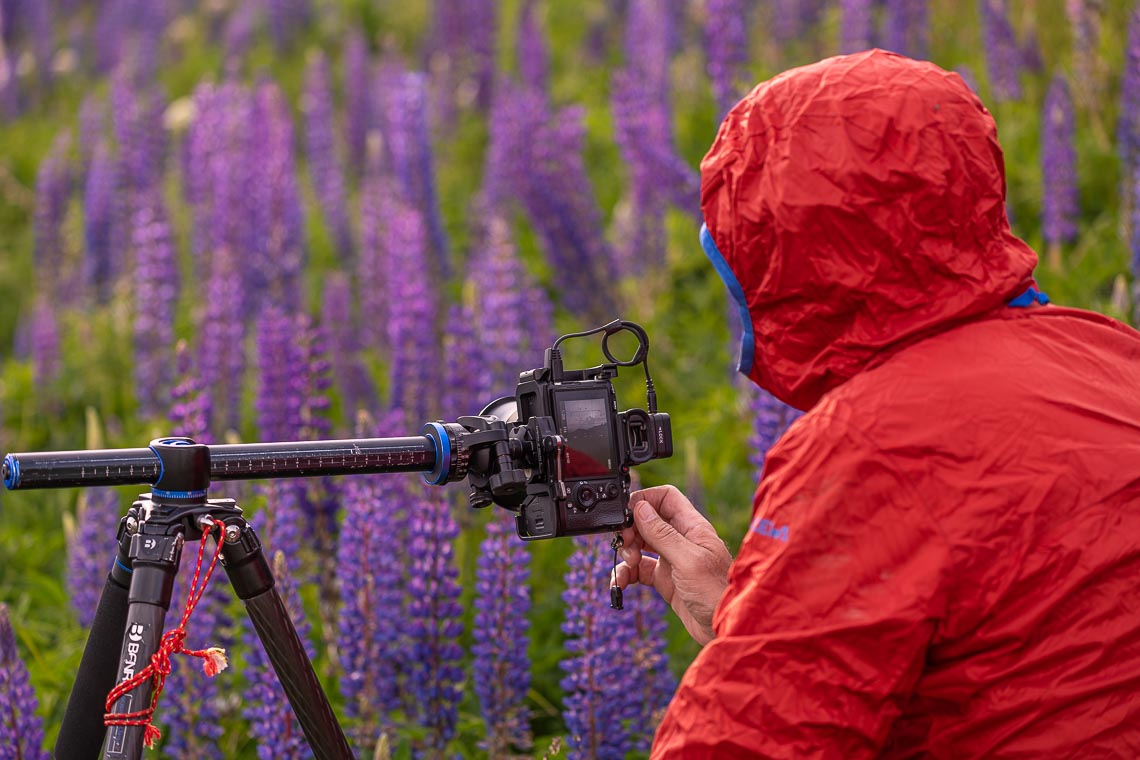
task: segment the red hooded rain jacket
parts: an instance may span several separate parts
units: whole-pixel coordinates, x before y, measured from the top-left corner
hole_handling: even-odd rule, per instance
[[[793,70],[760,85],[730,112],[702,166],[702,210],[729,282],[743,300],[751,329],[743,367],[762,388],[807,412],[770,452],[755,500],[753,517],[714,619],[716,637],[691,665],[657,734],[653,758],[861,758],[865,757],[1140,758],[1140,333],[1099,314],[1038,303],[1029,289],[1037,256],[1009,231],[1002,155],[991,115],[956,74],[876,50]]]

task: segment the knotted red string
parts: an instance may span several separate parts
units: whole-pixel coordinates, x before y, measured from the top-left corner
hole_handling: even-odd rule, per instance
[[[224,540],[224,525],[207,517],[210,522],[201,540],[194,575],[187,594],[186,604],[178,626],[164,634],[148,665],[132,677],[118,684],[109,694],[106,700],[104,722],[106,726],[145,726],[144,743],[150,749],[161,737],[161,732],[151,722],[167,676],[172,672],[171,657],[179,653],[202,659],[204,673],[212,678],[228,665],[223,649],[216,647],[199,650],[185,649],[184,642],[187,634],[186,627],[193,612],[202,597],[218,561]],[[149,706],[135,712],[113,713],[112,709],[118,699],[148,680],[153,680],[153,691]],[[207,537],[215,528],[219,531],[213,556],[204,576],[201,576]]]

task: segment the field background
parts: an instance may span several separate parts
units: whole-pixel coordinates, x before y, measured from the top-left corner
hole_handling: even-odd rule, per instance
[[[1122,104],[1132,3],[1037,0],[1009,3],[1007,16],[1018,37],[1019,96],[994,90],[994,50],[981,29],[984,3],[929,2],[929,58],[967,74],[994,114],[1005,153],[1013,230],[1043,255],[1038,280],[1056,303],[1098,310],[1128,321],[1132,304],[1132,167],[1123,140],[1132,118]],[[7,451],[81,448],[89,444],[139,446],[172,428],[165,410],[146,412],[135,392],[134,312],[149,296],[122,284],[111,299],[94,303],[81,289],[52,287],[35,254],[38,174],[59,134],[69,131],[74,152],[83,102],[110,103],[112,74],[94,66],[85,46],[115,2],[59,1],[52,7],[52,76],[39,80],[29,36],[4,41],[17,49],[17,96],[0,118],[0,447]],[[653,341],[651,357],[661,408],[672,415],[677,455],[639,469],[643,484],[676,483],[698,500],[733,549],[747,524],[758,455],[771,440],[753,424],[761,398],[732,376],[733,351],[726,293],[696,243],[698,224],[687,210],[668,204],[658,256],[620,275],[608,298],[609,314],[645,324]],[[283,41],[258,25],[242,52],[237,78],[246,85],[267,78],[279,84],[292,115],[305,261],[298,307],[320,322],[325,281],[345,264],[322,213],[303,142],[305,71],[316,50],[324,52],[332,75],[338,140],[344,141],[344,54],[351,33],[366,39],[373,62],[397,56],[409,70],[431,69],[432,56],[447,54],[432,32],[441,17],[464,3],[453,1],[313,0]],[[51,746],[85,639],[65,581],[69,545],[64,523],[76,520],[79,491],[0,494],[0,602],[9,606],[20,654],[28,668]],[[579,231],[621,247],[622,219],[634,179],[614,133],[614,77],[630,55],[622,21],[633,3],[550,0],[533,4],[539,33],[550,49],[548,96],[555,109],[575,105],[584,108],[584,163],[602,226]],[[170,2],[151,82],[163,98],[168,145],[161,187],[172,225],[183,286],[173,313],[173,337],[197,345],[203,261],[193,252],[196,218],[181,189],[179,150],[188,128],[179,118],[201,83],[225,81],[230,62],[221,33],[236,9],[227,1]],[[476,207],[492,130],[486,109],[461,98],[440,111],[433,93],[431,147],[438,202],[454,275],[431,279],[440,300],[469,304],[482,296],[464,275],[481,244]],[[564,573],[573,542],[553,541],[527,547],[531,561],[528,660],[532,680],[527,697],[536,758],[566,733],[559,662],[563,660]],[[667,72],[673,150],[692,172],[715,134],[720,112],[709,85],[706,26],[713,0],[657,3],[658,13],[676,12],[678,35]],[[740,80],[751,82],[840,51],[846,4],[821,3],[787,34],[785,16],[807,13],[795,0],[748,3],[747,44]],[[1075,102],[1076,235],[1050,243],[1043,225],[1043,112],[1047,90],[1055,74],[1067,78]],[[595,319],[566,301],[567,286],[531,216],[516,202],[506,215],[519,258],[553,306],[558,334],[594,325]],[[465,653],[472,644],[474,581],[486,514],[471,515],[457,502],[454,558],[462,591]],[[239,668],[221,675],[225,734],[219,745],[226,757],[255,757],[240,698],[248,671]],[[499,78],[519,75],[521,1],[503,0],[495,8],[494,65]],[[82,173],[59,218],[59,266],[81,269],[86,250]],[[481,757],[485,723],[469,680],[448,754]],[[53,372],[38,374],[31,321],[37,298],[54,312],[59,337]],[[254,405],[257,383],[251,340],[240,422],[228,432],[236,441],[263,439]],[[318,642],[335,617],[320,607],[336,603],[305,582],[300,590]],[[666,648],[673,673],[679,676],[698,650],[671,619]],[[329,390],[328,431],[351,434],[353,415],[335,382]],[[362,360],[382,395],[390,386],[391,357],[379,349],[363,351]],[[350,219],[358,229],[362,184],[344,160]],[[219,483],[212,495],[235,495],[256,514],[264,507],[264,494]],[[636,372],[618,384],[623,407],[645,404]],[[337,705],[337,669],[322,645],[316,663]],[[393,734],[395,754],[407,754],[415,732]],[[582,345],[569,355],[580,366],[601,360]],[[539,365],[542,351],[533,348],[518,369]],[[26,13],[17,0],[0,4],[0,13]],[[476,322],[474,341],[493,342],[482,322]],[[124,509],[138,489],[116,489]],[[457,327],[436,314],[441,336]],[[291,4],[260,0],[269,11]],[[379,283],[398,297],[400,285]]]

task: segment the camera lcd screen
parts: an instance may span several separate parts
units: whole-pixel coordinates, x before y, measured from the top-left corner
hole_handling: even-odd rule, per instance
[[[558,398],[559,424],[561,434],[566,441],[564,478],[576,478],[612,474],[613,455],[611,435],[606,407],[607,397],[585,397],[566,394]]]

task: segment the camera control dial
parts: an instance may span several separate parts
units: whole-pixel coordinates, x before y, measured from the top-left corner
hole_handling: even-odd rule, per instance
[[[588,511],[596,505],[599,496],[591,485],[586,483],[582,483],[575,488],[574,495],[574,500],[582,511]]]

